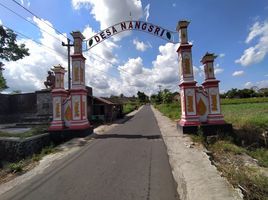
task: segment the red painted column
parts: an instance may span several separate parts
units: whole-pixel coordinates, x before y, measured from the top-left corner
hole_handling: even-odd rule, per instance
[[[72,35],[74,39],[74,52],[72,56],[71,54],[72,60],[72,87],[70,91],[71,100],[72,116],[72,120],[71,118],[69,129],[77,130],[81,130],[89,128],[90,126],[87,116],[87,91],[85,85],[85,60],[86,60],[82,53],[82,42],[84,38],[84,36],[79,32],[72,32]]]
[[[221,113],[220,97],[219,92],[219,80],[216,80],[214,72],[214,60],[217,56],[213,55],[215,54],[206,53],[204,57],[202,58],[201,62],[203,63],[204,67],[205,76],[205,80],[202,85],[203,85],[204,89],[208,94],[208,108],[209,112],[207,118],[207,123],[210,124],[223,124],[225,123],[223,115]]]
[[[192,44],[189,44],[188,39],[187,26],[188,28],[189,22],[187,21],[179,21],[178,25],[177,26],[177,30],[179,33],[181,42],[179,47],[177,51],[178,53],[179,61],[180,81],[179,88],[180,86],[181,104],[181,118],[179,122],[179,125],[183,127],[188,126],[197,126],[200,124],[199,120],[199,116],[197,115],[196,102],[196,87],[197,89],[196,83],[197,83],[194,79],[194,74],[192,60]]]
[[[49,131],[54,131],[63,130],[65,127],[64,120],[64,116],[62,106],[63,101],[64,101],[67,96],[67,92],[64,88],[64,75],[66,71],[65,70],[61,65],[59,65],[53,67],[52,71],[54,71],[55,77],[55,87],[53,88],[51,94],[52,92],[53,111],[53,120],[49,128]]]

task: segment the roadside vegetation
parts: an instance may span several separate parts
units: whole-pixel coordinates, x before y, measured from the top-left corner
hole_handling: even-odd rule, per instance
[[[29,157],[24,159],[17,162],[9,163],[11,162],[4,162],[0,168],[0,184],[7,182],[20,175],[21,175],[34,168],[44,156],[55,153],[59,151],[52,143],[51,145],[44,148],[42,150],[39,154],[33,154],[33,155]]]
[[[123,113],[124,115],[129,113],[139,108],[140,106],[141,105],[137,102],[129,102],[123,105]]]
[[[222,174],[222,176],[226,177],[230,183],[243,192],[244,199],[251,200],[268,200],[268,143],[268,100],[267,93],[268,89],[262,89],[261,93],[255,93],[248,89],[242,90],[233,89],[227,92],[224,97],[230,96],[239,98],[221,98],[222,112],[227,123],[232,123],[234,130],[234,136],[212,136],[204,137],[200,129],[196,135],[191,135],[193,142],[201,144],[207,149],[208,154],[211,158],[212,162]],[[153,96],[153,102],[155,107],[166,116],[174,120],[180,119],[181,110],[180,101],[173,101],[166,103],[160,98],[159,102],[159,93]],[[240,98],[245,96],[250,98]]]

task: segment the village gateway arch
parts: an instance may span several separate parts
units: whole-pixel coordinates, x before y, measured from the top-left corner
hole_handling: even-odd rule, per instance
[[[192,45],[188,41],[188,36],[187,29],[190,22],[183,20],[178,22],[176,29],[177,32],[170,31],[159,26],[147,22],[139,21],[124,21],[109,27],[86,40],[80,32],[72,32],[74,43],[74,53],[71,55],[72,59],[72,78],[71,89],[68,91],[64,89],[64,77],[65,69],[61,66],[54,66],[53,70],[55,74],[55,86],[52,90],[53,108],[53,119],[49,128],[50,132],[69,131],[89,131],[91,126],[88,120],[87,111],[87,92],[85,84],[85,57],[83,56],[82,45],[86,41],[86,52],[103,41],[121,32],[134,30],[138,31],[142,31],[161,38],[168,42],[175,43],[175,34],[179,34],[180,44],[177,51],[179,60],[178,64],[179,70],[180,84],[179,82],[181,101],[181,118],[177,123],[179,128],[185,133],[196,132],[198,127],[201,125],[216,127],[214,126],[222,127],[226,125],[221,112],[219,90],[219,81],[215,78],[214,67],[214,60],[216,56],[210,53],[205,54],[201,61],[204,66],[205,79],[201,86],[196,86],[197,83],[194,79],[194,75],[192,57]]]

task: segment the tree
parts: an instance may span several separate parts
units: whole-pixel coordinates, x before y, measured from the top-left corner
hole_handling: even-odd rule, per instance
[[[262,88],[258,90],[258,92],[259,96],[264,97],[268,97],[268,88]]]
[[[161,95],[162,95],[163,104],[164,103],[171,103],[172,101],[173,96],[171,92],[167,89],[164,89]]]
[[[138,91],[137,95],[139,100],[139,102],[144,103],[149,102],[149,97],[143,92]]]
[[[16,38],[17,36],[11,29],[7,29],[0,25],[0,91],[1,91],[7,88],[5,79],[4,78],[2,74],[3,67],[4,65],[2,61],[1,63],[1,60],[10,61],[16,61],[23,58],[23,57],[28,56],[30,55],[28,51],[30,50],[25,47],[25,44],[17,44]]]
[[[259,94],[253,89],[241,89],[241,90],[236,88],[232,88],[232,89],[226,92],[225,94],[221,95],[222,97],[231,98],[244,98],[257,97]]]

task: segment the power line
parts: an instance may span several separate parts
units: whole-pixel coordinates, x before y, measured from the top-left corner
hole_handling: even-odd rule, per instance
[[[52,52],[52,51],[58,54],[60,54],[66,57],[67,57],[67,56],[63,54],[56,51],[48,46],[41,43],[35,40],[24,34],[9,27],[3,24],[2,23],[3,27],[4,27],[8,29],[12,30],[16,33],[22,36],[23,37],[28,39],[32,41],[41,46],[44,46],[45,47]],[[95,70],[99,71],[104,74],[107,75],[117,78],[116,76],[108,72],[95,68]],[[134,85],[129,84],[130,86],[134,86],[135,87]],[[93,59],[95,58],[91,56]]]
[[[48,26],[54,30],[61,35],[70,40],[70,39],[57,29],[45,21],[41,18],[25,7],[15,0],[11,0],[15,3],[22,8],[28,12],[32,15],[39,19],[40,21]],[[0,4],[0,5],[11,12],[24,20],[40,29],[56,39],[60,41],[62,41],[61,40],[45,30],[41,28],[26,18],[1,3]],[[43,46],[54,52],[58,53],[60,53],[56,51],[48,46],[45,45],[33,39],[28,36],[6,26],[5,27],[10,29],[22,36],[38,44],[39,45]],[[118,69],[118,66],[100,56],[96,54],[91,52],[94,55],[106,62],[114,66]],[[114,77],[116,76],[110,74],[110,73],[97,69],[95,69],[103,73],[108,74]],[[123,69],[120,69],[121,72],[124,71],[123,73],[130,75],[132,75],[127,71]],[[135,85],[130,85],[130,84],[128,85],[133,86]],[[59,54],[63,55],[62,53]],[[95,58],[94,58],[95,60],[97,59]],[[65,54],[64,56],[66,56]]]
[[[26,8],[18,2],[15,0],[11,0],[15,3],[21,7],[32,15],[39,19],[39,20],[53,29],[58,33],[62,35],[69,40],[70,40],[69,38],[65,36],[65,35],[49,24],[41,19],[41,18],[28,9]],[[56,39],[62,42],[61,40],[57,38],[53,35],[45,30],[41,28],[29,20],[19,14],[13,10],[9,8],[1,3],[0,4],[0,5],[16,15],[21,18],[30,23],[38,28],[42,30]],[[91,52],[92,54],[115,67],[118,69],[118,66],[111,62],[96,54],[92,52]],[[120,70],[121,72],[123,71],[126,73],[124,74],[132,75],[127,71],[121,68]]]
[[[41,28],[37,25],[26,18],[19,14],[13,10],[9,8],[1,3],[0,4],[0,5],[14,14],[24,20],[31,24],[39,29],[40,29],[51,36],[60,41],[61,41],[60,39],[50,33],[45,30]],[[39,18],[37,19],[40,19],[43,23],[43,20]]]
[[[11,28],[10,28],[7,26],[3,24],[2,23],[3,27],[4,27],[8,29],[12,30],[16,33],[22,36],[23,37],[28,39],[32,41],[41,46],[43,46],[50,50],[50,51],[57,52],[55,53],[60,54],[66,57],[67,57],[67,56],[61,53],[56,51],[50,47],[41,43],[42,42],[39,42],[26,35]]]
[[[70,39],[61,32],[48,23],[44,21],[38,16],[28,9],[21,4],[15,0],[12,0],[12,1],[28,12],[32,15],[39,19],[40,20],[48,26],[55,30],[55,31],[63,36],[67,39]]]

